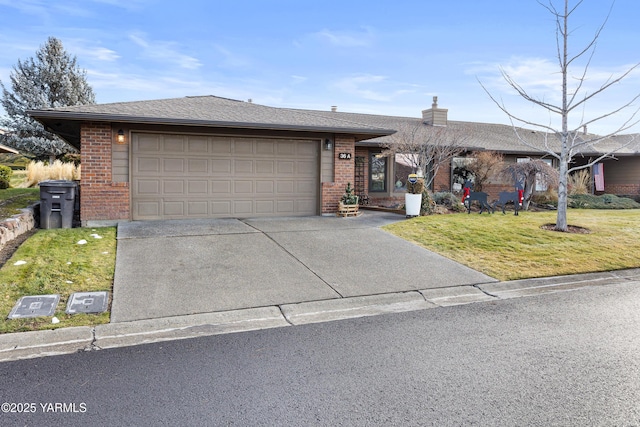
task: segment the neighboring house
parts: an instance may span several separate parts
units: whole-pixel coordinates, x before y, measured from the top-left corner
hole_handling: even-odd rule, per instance
[[[403,161],[379,156],[391,135],[408,124],[416,124],[434,128],[445,126],[469,136],[465,141],[468,152],[481,149],[501,151],[509,159],[540,157],[540,153],[517,142],[511,126],[448,121],[447,111],[434,105],[423,113],[423,119],[338,112],[334,107],[331,111],[313,111],[270,107],[211,96],[67,107],[29,111],[30,115],[81,151],[82,168],[81,189],[81,218],[83,225],[104,224],[125,220],[179,219],[213,217],[302,216],[334,213],[347,183],[352,182],[358,191],[382,202],[398,198],[404,192],[397,182],[411,171]],[[620,154],[618,162],[606,161],[604,170],[606,191],[619,194],[640,194],[639,151],[628,150]],[[456,186],[448,164],[435,179],[433,190],[448,190]],[[543,134],[533,136],[543,144]]]
[[[20,153],[16,150],[10,147],[3,145],[5,144],[0,144],[0,153],[7,153],[14,154],[18,154]],[[8,132],[4,131],[6,130],[0,129],[0,136],[3,135],[4,135]]]

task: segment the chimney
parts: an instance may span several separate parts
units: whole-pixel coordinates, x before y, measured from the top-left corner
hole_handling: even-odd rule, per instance
[[[438,103],[437,105],[438,97],[434,95],[431,109],[423,110],[422,115],[424,123],[428,125],[437,126],[447,126],[448,117],[448,109],[444,109],[438,108]]]
[[[331,111],[333,112],[337,112],[337,108],[339,107],[336,106],[331,106]]]

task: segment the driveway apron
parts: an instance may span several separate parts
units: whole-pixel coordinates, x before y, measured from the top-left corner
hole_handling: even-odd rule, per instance
[[[315,217],[252,219],[248,220],[218,219],[126,222],[119,224],[111,322],[120,322],[330,299],[495,282],[492,278],[387,233],[380,226],[405,219],[398,215],[368,211],[356,218]]]

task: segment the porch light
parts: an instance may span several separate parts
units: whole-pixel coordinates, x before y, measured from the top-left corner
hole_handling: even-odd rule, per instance
[[[119,129],[117,133],[117,137],[116,140],[118,144],[123,144],[126,142],[125,139],[125,135],[123,129]]]
[[[327,138],[324,142],[324,150],[328,151],[332,149],[332,142],[331,140]]]

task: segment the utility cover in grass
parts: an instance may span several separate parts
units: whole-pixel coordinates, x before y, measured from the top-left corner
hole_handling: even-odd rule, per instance
[[[55,311],[61,295],[55,294],[53,295],[27,296],[21,297],[15,305],[9,314],[8,319],[12,319],[27,318],[45,316],[53,316]]]
[[[108,297],[108,292],[104,291],[98,292],[78,292],[72,294],[68,301],[66,311],[67,314],[87,313],[101,313],[107,311]]]

